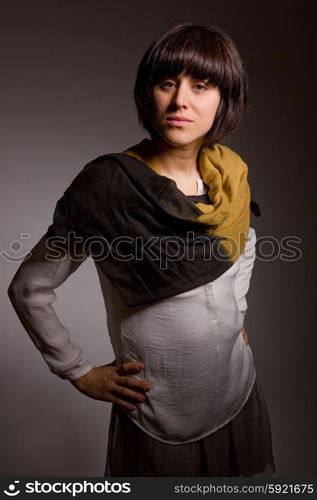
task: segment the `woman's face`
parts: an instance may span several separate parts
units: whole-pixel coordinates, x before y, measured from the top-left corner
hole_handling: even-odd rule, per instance
[[[201,141],[213,125],[218,106],[221,99],[219,88],[214,86],[206,80],[193,79],[190,75],[186,75],[185,70],[177,76],[163,78],[153,87],[152,94],[152,123],[159,136],[166,142],[172,145],[185,145]]]

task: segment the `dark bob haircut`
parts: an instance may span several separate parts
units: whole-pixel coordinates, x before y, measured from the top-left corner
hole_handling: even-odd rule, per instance
[[[198,25],[187,21],[178,24],[155,40],[146,51],[139,65],[134,90],[134,97],[137,109],[139,122],[149,133],[152,138],[158,135],[151,122],[152,99],[151,99],[153,86],[158,83],[163,76],[175,76],[179,74],[186,68],[186,74],[198,79],[204,79],[208,78],[211,83],[219,88],[221,95],[221,99],[213,125],[206,135],[203,146],[211,146],[230,134],[236,126],[247,106],[247,90],[248,86],[247,75],[244,64],[232,39],[220,29],[209,25]]]

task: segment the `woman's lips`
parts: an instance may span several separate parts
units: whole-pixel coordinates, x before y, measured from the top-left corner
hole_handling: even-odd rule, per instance
[[[174,119],[169,119],[167,118],[168,123],[172,125],[179,126],[183,126],[193,122],[189,121],[191,120]]]

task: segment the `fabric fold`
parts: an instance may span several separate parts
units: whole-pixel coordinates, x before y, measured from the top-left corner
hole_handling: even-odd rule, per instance
[[[112,153],[98,157],[86,165],[75,178],[57,204],[52,225],[47,229],[47,239],[57,237],[62,248],[74,255],[74,239],[79,240],[86,256],[90,255],[108,277],[127,305],[142,305],[186,291],[217,278],[236,262],[244,249],[250,225],[250,191],[247,179],[248,168],[238,155],[225,146],[217,144],[212,148],[201,148],[199,155],[199,163],[203,180],[208,186],[207,194],[212,204],[194,203],[178,188],[175,181],[161,174],[157,163],[151,153],[150,140],[146,139],[121,153]],[[75,239],[69,238],[71,231]]]

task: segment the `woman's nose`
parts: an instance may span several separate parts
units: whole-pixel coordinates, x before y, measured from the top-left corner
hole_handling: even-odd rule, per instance
[[[176,87],[173,100],[176,106],[179,107],[187,107],[189,103],[189,93],[185,86],[179,85],[181,86]]]

